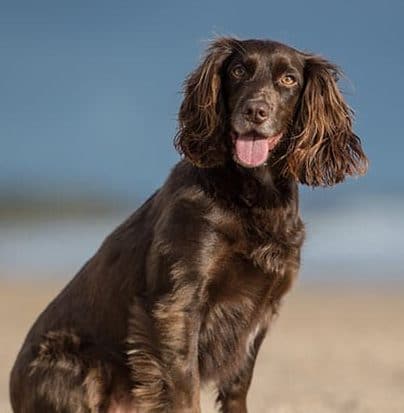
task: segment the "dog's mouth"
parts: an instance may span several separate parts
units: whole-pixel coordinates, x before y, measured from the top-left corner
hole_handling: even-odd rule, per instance
[[[256,132],[251,132],[247,134],[239,134],[235,132],[232,132],[233,152],[234,160],[241,165],[248,168],[254,168],[263,165],[267,160],[271,151],[277,146],[282,137],[283,133],[279,133],[272,136],[264,136]]]

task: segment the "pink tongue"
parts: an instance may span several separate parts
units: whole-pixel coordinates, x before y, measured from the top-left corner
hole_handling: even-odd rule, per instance
[[[239,136],[236,140],[235,144],[235,148],[238,159],[245,164],[252,167],[258,166],[262,164],[266,161],[268,156],[269,146],[268,139],[264,137]]]

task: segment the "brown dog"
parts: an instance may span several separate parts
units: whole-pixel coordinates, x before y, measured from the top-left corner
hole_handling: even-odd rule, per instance
[[[277,312],[281,299],[297,275],[304,230],[299,214],[297,182],[313,186],[337,184],[347,176],[364,173],[368,164],[358,138],[352,131],[351,114],[336,85],[338,70],[323,58],[301,52],[276,42],[222,38],[212,43],[203,62],[186,80],[184,101],[181,106],[176,147],[186,156],[174,169],[163,187],[107,238],[99,250],[40,316],[27,336],[11,374],[11,401],[15,413],[154,412],[200,412],[199,392],[202,381],[213,380],[218,388],[218,402],[222,412],[246,413],[246,399],[256,356],[272,316]]]

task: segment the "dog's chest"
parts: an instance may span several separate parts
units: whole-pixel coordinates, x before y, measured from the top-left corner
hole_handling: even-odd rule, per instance
[[[256,237],[252,240],[241,226],[228,225],[223,219],[216,227],[216,242],[211,242],[212,248],[204,252],[210,254],[209,265],[209,273],[205,274],[208,280],[205,293],[206,301],[203,313],[199,341],[199,362],[202,378],[214,378],[218,376],[237,374],[250,352],[256,337],[266,329],[274,308],[297,272],[300,243],[297,245],[281,242],[268,233],[267,240],[264,233],[259,243]]]

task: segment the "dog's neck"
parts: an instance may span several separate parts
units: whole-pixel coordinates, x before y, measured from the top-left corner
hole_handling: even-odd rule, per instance
[[[297,201],[297,186],[295,182],[290,179],[283,177],[277,169],[270,165],[266,165],[256,168],[245,168],[237,164],[233,161],[229,161],[224,165],[219,167],[202,169],[198,168],[198,177],[201,184],[205,190],[228,207],[261,208],[259,209],[276,208]]]

